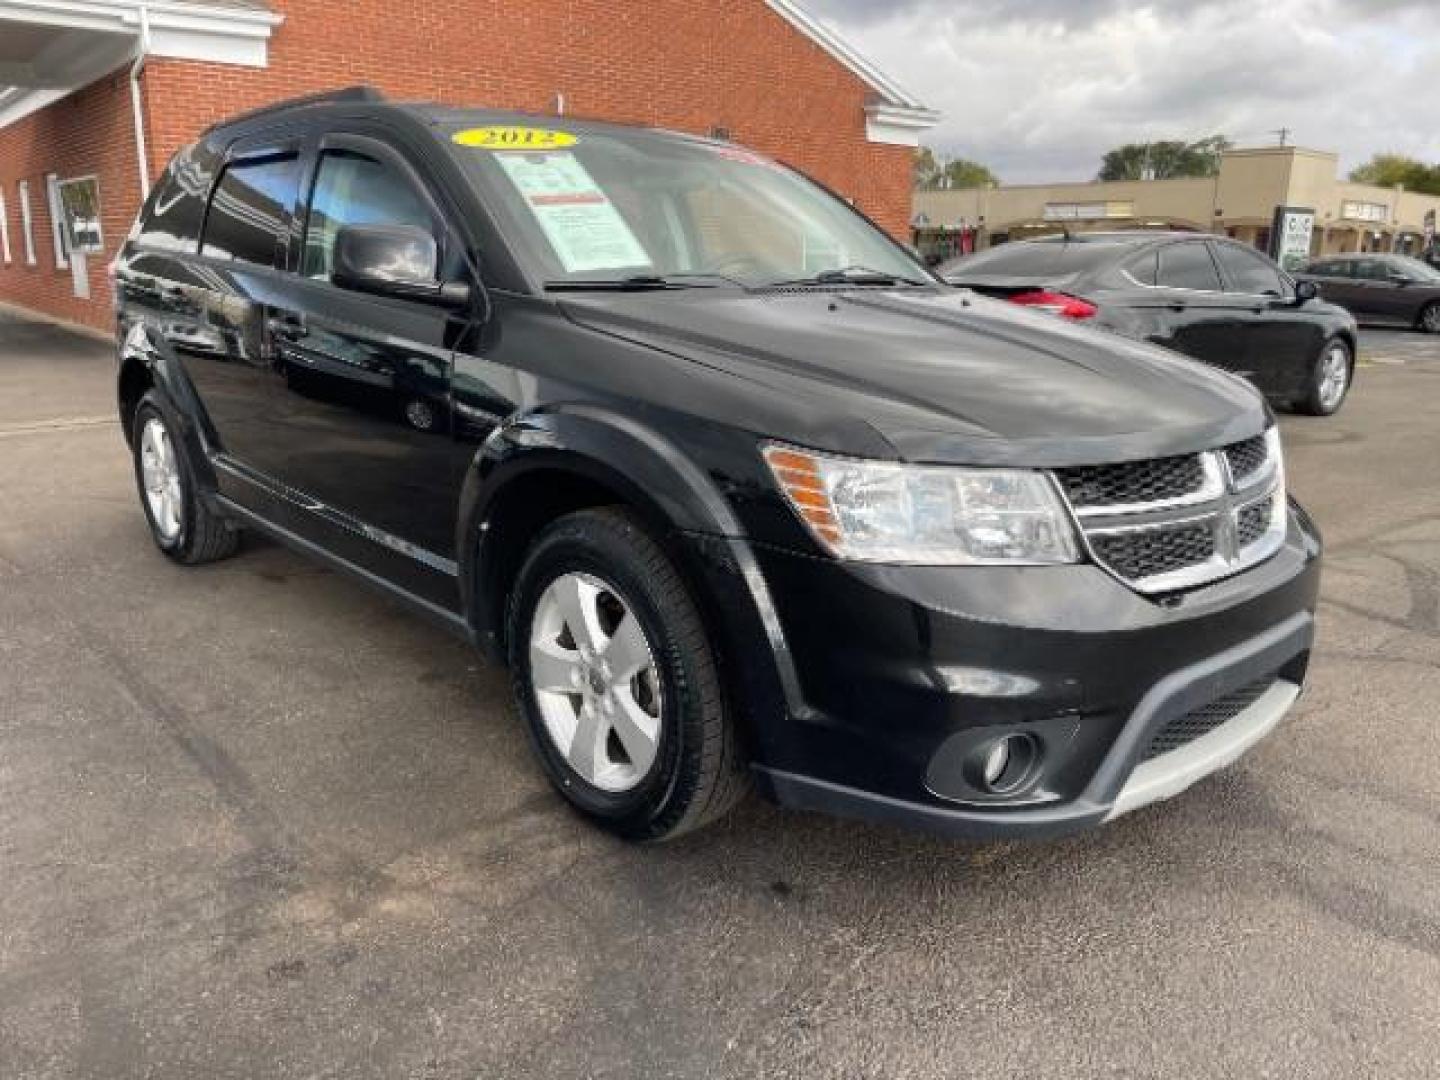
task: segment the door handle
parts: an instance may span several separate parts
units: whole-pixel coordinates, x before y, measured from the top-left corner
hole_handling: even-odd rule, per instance
[[[266,320],[266,328],[271,335],[277,338],[294,341],[306,335],[305,323],[302,316],[295,314],[286,314],[271,317]]]

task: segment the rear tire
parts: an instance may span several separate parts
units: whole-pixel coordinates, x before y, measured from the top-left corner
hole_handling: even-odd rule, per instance
[[[1432,301],[1422,308],[1417,318],[1416,327],[1423,332],[1434,334],[1440,334],[1440,301]]]
[[[170,558],[184,565],[198,565],[228,557],[238,549],[239,535],[233,524],[213,510],[200,495],[195,470],[177,428],[155,389],[144,394],[134,414],[131,444],[138,494],[155,544]]]
[[[616,507],[579,511],[555,520],[535,539],[516,578],[507,609],[507,640],[514,696],[537,756],[554,787],[583,815],[606,830],[630,840],[668,840],[720,818],[744,797],[749,785],[720,681],[716,654],[691,595],[671,560],[634,516]]]
[[[1329,416],[1338,411],[1348,394],[1353,379],[1354,359],[1351,348],[1343,339],[1336,337],[1327,340],[1322,346],[1311,368],[1306,395],[1297,402],[1298,411],[1315,416]]]

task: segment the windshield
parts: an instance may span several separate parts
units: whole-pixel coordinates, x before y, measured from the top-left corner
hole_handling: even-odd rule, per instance
[[[448,133],[460,157],[509,226],[506,231],[538,277],[550,285],[669,278],[760,286],[843,272],[847,280],[935,281],[918,261],[839,200],[787,168],[743,149],[654,133],[518,127],[456,127]]]
[[[1398,271],[1407,275],[1415,280],[1430,283],[1440,283],[1440,272],[1421,260],[1408,256],[1395,256],[1392,261]]]

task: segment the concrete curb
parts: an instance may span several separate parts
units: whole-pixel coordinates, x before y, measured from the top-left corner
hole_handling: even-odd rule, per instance
[[[87,325],[66,320],[7,301],[0,299],[0,315],[9,315],[54,326],[61,329],[88,337],[96,341],[113,345],[115,341],[114,335]]]

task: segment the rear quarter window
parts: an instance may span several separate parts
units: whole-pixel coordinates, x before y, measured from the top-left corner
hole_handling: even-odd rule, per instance
[[[1133,279],[1140,284],[1153,287],[1157,282],[1158,264],[1158,255],[1154,250],[1135,256],[1124,264],[1124,270]]]
[[[132,238],[139,246],[158,250],[192,252],[197,251],[206,198],[214,173],[213,156],[200,147],[192,146],[178,152],[157,184],[137,221]]]
[[[1160,249],[1157,282],[1162,287],[1193,291],[1220,292],[1222,287],[1218,271],[1206,243],[1198,241],[1189,241],[1170,245]]]

